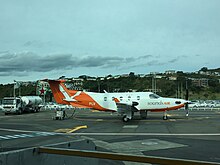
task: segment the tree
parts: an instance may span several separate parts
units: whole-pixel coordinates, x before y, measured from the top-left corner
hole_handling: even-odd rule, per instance
[[[135,73],[134,72],[130,72],[129,75],[129,77],[135,77]]]
[[[200,70],[200,71],[207,72],[208,70],[208,68],[206,67],[202,67]]]

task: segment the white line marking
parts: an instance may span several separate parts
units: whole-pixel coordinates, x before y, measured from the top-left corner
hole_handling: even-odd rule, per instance
[[[6,135],[5,137],[12,139],[16,138],[20,138],[13,135]]]
[[[35,137],[35,135],[27,134],[22,134],[26,136],[24,137]]]
[[[3,136],[0,136],[1,139],[11,139]]]
[[[39,132],[35,134],[37,135],[35,136],[47,136],[54,135],[54,133],[46,132]]]
[[[137,128],[139,126],[137,125],[127,125],[123,126],[123,128]]]
[[[22,134],[20,135],[13,135],[20,138],[22,138],[26,137],[26,134]]]
[[[0,128],[1,131],[5,131],[14,132],[20,132],[29,133],[38,132],[42,132],[40,131],[34,131],[22,130],[10,129]]]

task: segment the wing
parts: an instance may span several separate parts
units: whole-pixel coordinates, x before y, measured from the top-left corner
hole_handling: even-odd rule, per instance
[[[133,113],[138,111],[138,110],[135,106],[139,104],[136,102],[126,103],[116,102],[117,110],[118,113],[122,115],[126,115],[130,117],[132,117]]]

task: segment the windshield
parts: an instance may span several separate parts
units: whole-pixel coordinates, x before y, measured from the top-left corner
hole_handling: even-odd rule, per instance
[[[14,104],[14,99],[4,99],[3,101],[3,105],[10,105]]]
[[[151,94],[149,95],[150,99],[159,99],[157,98],[161,97],[156,94]]]

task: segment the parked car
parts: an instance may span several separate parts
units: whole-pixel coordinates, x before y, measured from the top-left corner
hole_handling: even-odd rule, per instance
[[[192,100],[190,104],[188,104],[189,109],[190,108],[196,108],[200,107],[200,102],[197,100],[193,100],[193,102]]]
[[[209,106],[205,101],[201,100],[199,102],[199,107],[203,107],[204,108],[209,107]]]
[[[0,107],[0,111],[3,110],[3,106],[1,104]]]
[[[207,106],[207,107],[212,108],[217,107],[217,105],[215,101],[211,100],[207,101],[206,100]]]

